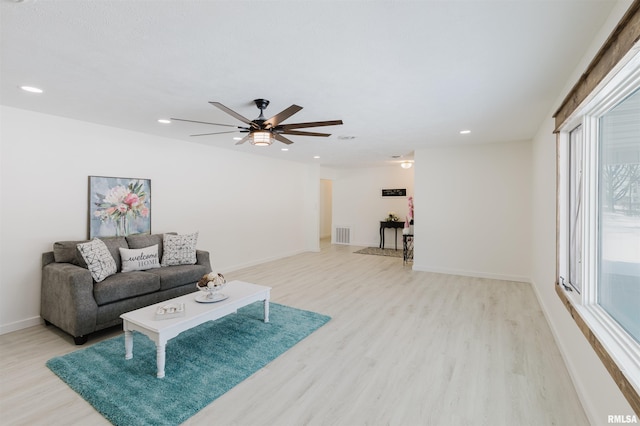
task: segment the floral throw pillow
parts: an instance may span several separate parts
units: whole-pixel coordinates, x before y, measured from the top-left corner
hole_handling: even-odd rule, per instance
[[[86,263],[89,270],[95,282],[101,282],[109,276],[115,274],[117,270],[116,262],[109,251],[105,243],[99,239],[95,239],[88,242],[76,245]]]
[[[176,265],[195,264],[196,262],[196,243],[197,245],[198,232],[190,234],[178,235],[163,234],[163,255],[161,264],[163,267]]]

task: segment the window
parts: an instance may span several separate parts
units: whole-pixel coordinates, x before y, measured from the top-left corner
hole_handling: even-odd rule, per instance
[[[599,182],[598,199],[598,251],[597,300],[599,305],[638,342],[640,342],[640,91],[639,89],[600,118],[599,129],[598,178]]]
[[[571,114],[559,129],[558,144],[558,222],[558,282],[564,285],[562,292],[606,353],[609,360],[615,365],[635,391],[635,399],[640,391],[640,53],[636,53]]]
[[[568,173],[569,183],[568,210],[569,214],[568,221],[569,242],[568,246],[569,252],[567,277],[570,285],[580,293],[582,286],[581,270],[582,258],[582,188],[583,184],[582,180],[583,148],[582,127],[581,125],[569,133],[568,153],[569,159],[569,169]]]

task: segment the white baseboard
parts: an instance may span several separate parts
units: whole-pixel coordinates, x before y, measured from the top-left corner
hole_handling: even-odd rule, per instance
[[[292,256],[311,251],[312,250],[297,250],[287,253],[283,253],[279,255],[267,257],[249,262],[233,265],[229,265],[223,268],[225,271],[232,272],[246,268],[254,266],[268,262],[281,259]]]
[[[561,356],[566,367],[572,382],[586,415],[592,425],[599,424],[596,420],[597,417],[591,408],[593,404],[590,404],[589,399],[585,393],[583,386],[576,371],[571,362],[571,358],[563,342],[559,337],[557,330],[553,321],[550,320],[549,312],[546,305],[541,297],[536,284],[532,280],[531,284],[533,291],[540,306],[546,321],[550,329],[555,342],[559,350]]]
[[[43,322],[40,316],[37,316],[30,318],[3,325],[0,325],[0,335],[5,334],[38,325],[42,324]]]
[[[532,280],[531,286],[542,311],[545,320],[546,320],[554,340],[566,367],[577,394],[583,409],[589,421],[592,425],[598,424],[596,415],[590,407],[594,406],[590,403],[578,374],[572,364],[570,355],[562,341],[558,335],[558,331],[554,323],[550,320],[549,311],[538,291],[538,287]]]
[[[435,267],[427,265],[413,264],[413,270],[418,271],[438,273],[452,275],[456,275],[480,278],[496,279],[497,280],[531,283],[531,278],[525,276],[500,274],[483,272],[452,269]]]

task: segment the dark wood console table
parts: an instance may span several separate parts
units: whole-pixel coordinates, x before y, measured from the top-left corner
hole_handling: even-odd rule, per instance
[[[397,230],[404,228],[404,221],[380,221],[380,243],[379,248],[384,248],[385,242],[385,237],[384,230],[387,228],[391,228],[395,230],[395,250],[397,250]]]

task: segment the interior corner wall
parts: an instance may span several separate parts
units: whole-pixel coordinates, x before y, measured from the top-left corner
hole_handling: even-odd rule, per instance
[[[323,170],[323,176],[331,175],[333,180],[333,212],[332,227],[351,227],[351,245],[362,246],[379,246],[380,222],[391,212],[395,212],[402,221],[408,213],[408,196],[413,195],[414,191],[414,168],[404,169],[397,164],[385,166],[365,168]],[[405,188],[407,192],[407,197],[381,197],[381,189]],[[385,248],[391,248],[395,247],[393,240],[394,231],[386,229]],[[402,233],[398,229],[398,248],[402,247]],[[335,243],[335,232],[332,232],[332,242]]]
[[[415,151],[415,217],[414,270],[517,281],[529,282],[531,275],[530,259],[531,255],[531,142],[513,142],[423,149]]]
[[[151,178],[152,233],[174,231],[182,233],[199,231],[198,248],[210,251],[213,269],[223,272],[318,248],[319,167],[160,137],[2,106],[0,110],[2,125],[0,132],[0,262],[0,334],[39,323],[41,253],[52,250],[53,241],[87,239],[88,203],[88,175]]]

